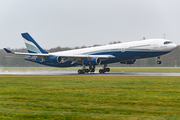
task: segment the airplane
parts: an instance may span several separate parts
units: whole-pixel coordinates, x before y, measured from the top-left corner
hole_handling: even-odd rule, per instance
[[[113,63],[119,62],[122,64],[134,64],[138,58],[139,59],[153,57],[157,57],[157,64],[162,64],[161,59],[162,55],[169,53],[177,47],[178,46],[171,41],[172,40],[162,39],[149,39],[131,42],[120,43],[116,44],[106,45],[94,47],[85,48],[81,49],[77,49],[65,51],[57,52],[50,53],[42,49],[34,39],[27,33],[23,33],[21,34],[24,39],[25,44],[27,48],[28,53],[14,52],[11,51],[5,48],[3,49],[8,53],[9,53],[17,55],[26,55],[25,60],[33,62],[44,65],[55,67],[66,67],[83,66],[81,67],[83,68],[78,70],[78,74],[83,74],[91,72],[95,72],[95,69],[96,65],[103,65],[103,69],[99,69],[99,73],[103,74],[103,73],[111,71],[109,70],[111,69],[107,67],[108,64]],[[89,66],[89,68],[85,67]]]

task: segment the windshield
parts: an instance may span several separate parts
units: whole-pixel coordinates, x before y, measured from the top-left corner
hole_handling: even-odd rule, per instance
[[[164,44],[169,44],[173,42],[170,41],[165,41]]]

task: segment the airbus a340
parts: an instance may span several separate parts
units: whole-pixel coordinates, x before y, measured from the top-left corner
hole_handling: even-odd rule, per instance
[[[4,49],[7,53],[11,53],[17,55],[25,55],[29,56],[25,58],[25,60],[49,66],[58,67],[65,67],[82,66],[83,68],[78,70],[78,73],[81,74],[92,72],[95,72],[95,66],[98,65],[103,65],[103,68],[99,70],[99,73],[103,73],[111,71],[109,70],[111,69],[107,67],[108,64],[113,63],[119,62],[122,64],[133,64],[137,61],[135,60],[138,59],[153,57],[158,57],[157,64],[161,64],[161,56],[170,52],[178,46],[169,40],[165,39],[150,39],[138,41],[122,43],[108,45],[93,47],[80,49],[72,50],[57,52],[50,53],[42,49],[32,37],[27,33],[22,33],[22,37],[24,38],[24,41],[28,51],[28,53],[14,52],[11,51],[5,48]]]

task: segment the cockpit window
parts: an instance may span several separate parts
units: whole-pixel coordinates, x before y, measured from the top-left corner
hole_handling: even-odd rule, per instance
[[[165,41],[164,44],[169,44],[173,42],[170,41]]]

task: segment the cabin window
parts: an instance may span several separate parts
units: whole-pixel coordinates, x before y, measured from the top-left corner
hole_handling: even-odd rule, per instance
[[[165,41],[164,44],[169,44],[173,42],[170,41]]]

